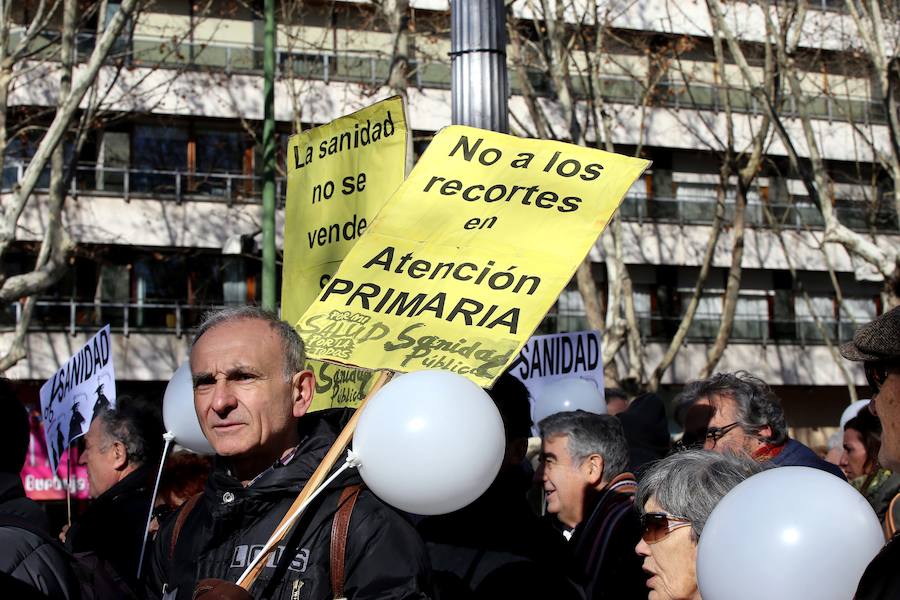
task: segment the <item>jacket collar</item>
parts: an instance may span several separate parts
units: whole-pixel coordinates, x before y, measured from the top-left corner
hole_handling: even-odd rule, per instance
[[[0,473],[0,503],[19,498],[25,497],[25,492],[19,475],[11,473]]]
[[[307,414],[298,421],[299,444],[296,448],[292,458],[285,463],[278,461],[253,479],[251,485],[245,488],[237,478],[230,474],[227,458],[216,456],[213,471],[207,483],[206,495],[217,499],[225,492],[231,492],[235,498],[259,498],[271,496],[296,495],[309,479],[353,413],[352,409],[330,409]]]
[[[146,465],[142,465],[115,484],[94,500],[95,503],[108,502],[112,502],[122,496],[146,490],[149,486],[150,476],[150,467]]]

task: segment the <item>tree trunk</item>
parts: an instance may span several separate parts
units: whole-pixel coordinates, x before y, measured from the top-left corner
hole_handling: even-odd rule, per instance
[[[409,0],[383,0],[382,9],[393,39],[393,43],[390,72],[387,82],[392,91],[405,97],[408,85],[409,67],[409,17],[410,11]]]
[[[11,206],[3,212],[3,220],[0,224],[0,259],[15,238],[18,221],[53,151],[60,142],[76,114],[80,103],[91,86],[95,83],[97,75],[117,38],[135,11],[138,0],[123,0],[122,4],[99,39],[78,80],[66,96],[61,96],[59,107],[53,120],[24,173],[20,187],[16,192]],[[2,301],[6,284],[0,290],[0,301]]]
[[[813,167],[812,174],[800,160],[791,136],[786,129],[779,114],[752,72],[748,62],[734,34],[725,21],[720,0],[707,0],[714,26],[727,42],[730,52],[750,90],[770,119],[780,140],[786,149],[792,169],[800,176],[811,199],[820,208],[825,224],[825,241],[843,245],[848,251],[876,267],[883,276],[889,277],[895,269],[896,252],[888,255],[874,243],[840,223],[831,207],[827,192],[828,176],[818,150],[818,144],[811,127],[809,114],[801,95],[794,63],[788,59],[789,52],[782,37],[778,35],[769,35],[775,40],[779,70],[787,80],[790,92],[796,103]],[[776,31],[768,13],[764,12],[769,30]]]
[[[46,217],[47,221],[46,228],[35,266],[31,273],[43,275],[39,280],[43,290],[60,279],[66,268],[66,258],[72,247],[71,241],[62,226],[63,208],[66,196],[67,180],[65,169],[65,145],[61,143],[54,149],[51,160],[51,177]],[[61,34],[59,102],[67,97],[71,89],[77,17],[77,0],[65,0],[63,14],[63,26]],[[26,356],[25,340],[36,300],[36,290],[29,294],[21,311],[10,347],[0,359],[0,372],[4,372]]]
[[[707,356],[707,363],[697,376],[704,380],[713,373],[725,350],[733,328],[734,318],[741,284],[744,241],[746,198],[747,190],[743,182],[739,182],[735,206],[735,214],[733,224],[733,237],[731,261],[723,304],[723,312],[719,328],[714,343]]]
[[[725,186],[720,184],[717,196],[716,208],[710,234],[708,238],[700,271],[688,305],[676,331],[662,358],[653,371],[648,384],[649,391],[656,392],[659,388],[662,378],[675,359],[686,339],[687,334],[696,314],[702,293],[711,270],[716,247],[720,236],[725,207]],[[723,165],[723,181],[728,182],[730,171]]]
[[[576,280],[579,292],[583,300],[586,317],[589,327],[603,333],[605,329],[605,323],[604,319],[605,307],[603,299],[598,290],[592,271],[592,262],[589,255],[579,266],[576,272]]]

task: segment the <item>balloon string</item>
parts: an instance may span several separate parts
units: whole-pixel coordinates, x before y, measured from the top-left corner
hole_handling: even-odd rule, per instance
[[[71,478],[72,474],[71,459],[72,448],[70,446],[66,451],[67,462],[66,487],[67,515],[67,523],[71,528],[72,520],[71,490]]]
[[[291,528],[310,503],[329,485],[340,475],[346,470],[350,468],[356,468],[361,464],[359,458],[352,450],[348,450],[348,455],[345,463],[328,478],[307,498],[271,536],[269,540],[262,549],[247,566],[245,570],[237,580],[236,584],[240,585],[261,560],[268,555],[275,543],[283,537],[287,530]]]
[[[149,533],[149,529],[152,518],[161,478],[166,460],[171,444],[174,439],[174,434],[170,432],[166,432],[163,436],[165,443],[150,503],[138,565],[136,579],[140,580],[142,570],[142,566],[145,555]]]

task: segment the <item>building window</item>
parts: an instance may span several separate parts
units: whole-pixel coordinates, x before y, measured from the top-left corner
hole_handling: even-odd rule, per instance
[[[836,331],[834,315],[834,300],[831,296],[809,295],[809,304],[803,295],[798,295],[795,299],[795,307],[797,337],[801,343],[809,341],[820,342],[824,340],[826,335],[833,341],[836,337]],[[820,321],[817,325],[816,318]]]
[[[736,339],[757,340],[766,340],[769,335],[769,302],[768,297],[764,292],[756,295],[740,295],[737,300],[731,337]]]
[[[565,289],[560,295],[558,301],[558,316],[557,331],[562,332],[570,332],[581,331],[589,329],[583,298],[578,290]]]
[[[132,190],[140,192],[174,194],[180,191],[179,173],[185,173],[188,165],[188,131],[175,127],[135,126],[133,135],[131,155],[134,172],[131,179]]]

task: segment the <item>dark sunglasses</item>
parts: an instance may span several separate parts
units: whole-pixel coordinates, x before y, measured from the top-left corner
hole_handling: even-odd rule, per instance
[[[739,425],[738,421],[722,427],[709,427],[706,432],[705,439],[712,442],[713,446],[730,431]]]
[[[867,382],[874,396],[878,393],[881,387],[887,379],[888,375],[888,367],[886,364],[877,362],[864,362],[864,370]]]
[[[660,512],[648,512],[641,515],[641,521],[642,539],[649,544],[657,542],[663,539],[676,529],[691,525],[690,521],[683,517],[675,516]]]

